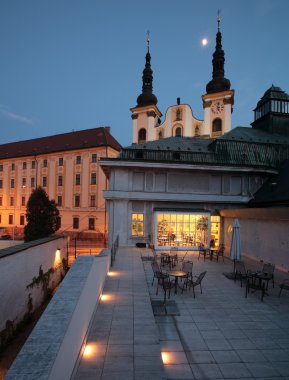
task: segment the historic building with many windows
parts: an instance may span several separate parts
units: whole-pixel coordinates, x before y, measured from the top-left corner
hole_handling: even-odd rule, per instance
[[[50,199],[54,199],[60,212],[61,222],[61,231],[66,231],[71,233],[90,232],[102,234],[106,232],[106,210],[102,192],[107,186],[107,181],[99,165],[99,158],[104,157],[115,157],[122,146],[111,136],[109,127],[97,128],[67,133],[24,141],[16,142],[0,145],[0,227],[6,233],[16,237],[22,235],[25,222],[26,205],[31,192],[38,186],[44,187]]]

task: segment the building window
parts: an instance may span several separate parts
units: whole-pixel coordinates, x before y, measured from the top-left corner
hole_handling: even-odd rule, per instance
[[[60,229],[61,227],[62,220],[60,216],[58,217],[59,227]]]
[[[92,154],[91,158],[91,162],[94,163],[98,162],[97,161],[97,154]]]
[[[81,181],[80,180],[80,174],[76,174],[75,179],[75,185],[80,185]]]
[[[10,214],[8,220],[9,225],[13,225],[13,216],[14,215]]]
[[[94,172],[92,173],[91,174],[91,185],[96,185],[96,173]]]
[[[182,128],[181,127],[177,127],[175,130],[175,136],[180,137],[182,136]]]
[[[4,180],[0,179],[0,188],[3,188],[3,181]]]
[[[143,128],[139,130],[138,139],[138,143],[140,144],[146,142],[146,130]]]
[[[76,163],[77,165],[81,164],[81,156],[76,156]]]
[[[88,229],[91,230],[95,230],[95,218],[89,218],[88,225]]]
[[[0,213],[0,224],[2,224],[2,215]]]
[[[10,197],[10,206],[14,206],[14,197]]]
[[[73,229],[79,229],[79,218],[77,217],[73,217]]]
[[[0,206],[4,205],[3,204],[2,196],[0,196]]]
[[[62,186],[63,184],[63,178],[61,174],[59,177],[58,175],[58,186]]]
[[[197,125],[195,128],[195,136],[200,136],[200,133],[199,128]]]
[[[57,204],[58,206],[62,206],[62,196],[58,196],[57,199]]]
[[[25,206],[26,205],[26,201],[25,196],[22,196],[21,199],[21,206]]]
[[[12,188],[16,187],[15,186],[15,180],[13,179],[11,179],[10,186]]]
[[[11,168],[12,171],[16,170],[15,169],[15,163],[12,163]]]
[[[63,166],[63,159],[64,158],[60,157],[58,162],[59,166]]]
[[[161,130],[158,135],[158,138],[161,139],[162,139],[163,135]]]
[[[22,167],[23,170],[26,170],[27,168],[27,163],[25,162],[23,162]]]
[[[132,215],[132,236],[143,236],[144,234],[144,214],[142,213],[135,213],[133,214]]]
[[[31,177],[31,186],[32,188],[35,187],[35,178],[33,177]]]
[[[213,120],[212,131],[213,132],[221,132],[222,130],[222,120],[219,118],[217,118]]]
[[[22,188],[25,188],[26,186],[26,178],[24,178],[26,177],[22,178]]]
[[[75,202],[74,206],[76,207],[80,207],[80,195],[75,195],[75,200],[74,204]]]
[[[20,225],[24,225],[25,223],[25,216],[24,215],[20,215]]]
[[[95,207],[96,205],[96,196],[95,195],[91,195],[90,198],[90,207]]]
[[[181,109],[178,108],[176,112],[176,121],[178,121],[182,120],[182,114]]]
[[[32,161],[31,164],[31,168],[34,169],[35,169],[36,165],[36,161]]]
[[[47,167],[48,166],[48,162],[47,159],[44,159],[43,162],[43,167]]]
[[[42,186],[45,187],[47,186],[47,178],[45,175],[42,179]]]
[[[0,164],[0,172],[3,172],[3,164]]]

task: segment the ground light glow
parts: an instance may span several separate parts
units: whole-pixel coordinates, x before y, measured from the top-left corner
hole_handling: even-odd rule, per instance
[[[163,364],[171,364],[173,360],[172,361],[173,357],[172,353],[168,352],[163,352],[161,353]]]
[[[85,348],[83,353],[83,357],[87,359],[88,359],[94,356],[97,350],[96,344],[94,343],[88,343]]]
[[[100,298],[102,302],[103,301],[107,301],[111,299],[111,296],[106,294],[102,294]]]

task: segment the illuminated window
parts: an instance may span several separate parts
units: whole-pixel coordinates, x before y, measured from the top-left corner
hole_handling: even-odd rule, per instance
[[[24,225],[25,223],[25,216],[24,215],[20,215],[20,225]]]
[[[88,226],[89,230],[95,230],[95,218],[89,218],[88,222]]]
[[[143,236],[144,234],[144,214],[142,213],[135,213],[133,214],[132,215],[132,236]]]
[[[91,158],[91,162],[94,163],[98,162],[97,161],[97,154],[92,154]]]
[[[96,183],[96,173],[94,172],[92,173],[91,174],[91,185],[95,185]]]
[[[77,217],[73,217],[73,229],[79,229],[79,218]]]
[[[220,243],[220,216],[211,216],[211,227],[210,246],[212,247],[219,247]]]

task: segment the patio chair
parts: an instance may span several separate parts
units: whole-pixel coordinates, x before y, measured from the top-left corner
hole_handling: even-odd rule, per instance
[[[273,286],[274,289],[274,275],[275,265],[270,263],[264,263],[262,270],[263,273],[267,273],[267,274],[269,277],[267,281],[266,289],[268,289],[268,284],[271,279]]]
[[[185,287],[187,288],[189,281],[191,281],[193,276],[192,273],[193,266],[193,262],[191,261],[184,261],[182,264],[180,271],[186,272],[186,277],[181,278],[183,282],[182,291],[182,293]]]
[[[225,246],[222,244],[221,243],[218,250],[213,252],[212,256],[214,259],[215,257],[218,263],[219,257],[222,257],[224,263],[224,256]]]
[[[152,251],[153,255],[154,261],[160,260],[160,255],[158,255],[155,249],[154,245],[150,245],[152,246],[150,247]]]
[[[246,291],[245,296],[247,299],[247,296],[250,292],[250,290],[254,292],[260,290],[261,292],[261,300],[263,303],[263,299],[265,294],[265,283],[258,278],[257,273],[249,273],[248,271],[246,285]]]
[[[173,267],[177,265],[178,261],[178,247],[172,247],[170,250],[171,267]]]
[[[194,288],[197,286],[200,286],[201,293],[202,295],[202,281],[205,275],[206,275],[206,271],[204,271],[198,276],[192,276],[192,279],[188,280],[189,284],[189,290],[190,290],[192,286],[193,289],[193,293],[195,299],[195,292]]]
[[[210,255],[207,249],[202,245],[200,245],[199,248],[199,252],[198,261],[200,257],[202,254],[204,258],[204,262],[208,253],[208,256],[210,256]]]
[[[157,280],[157,285],[156,296],[158,293],[158,287],[160,283],[163,283],[164,279],[167,279],[168,277],[168,275],[166,273],[162,272],[156,260],[151,263],[151,266],[153,270],[153,276],[152,287],[153,285],[155,277]]]
[[[169,275],[162,280],[162,286],[164,293],[164,306],[166,303],[166,298],[170,299],[171,289],[175,287],[175,282],[170,280]],[[167,291],[169,292],[167,297]]]
[[[239,279],[241,283],[241,286],[242,288],[243,280],[247,279],[248,275],[248,271],[246,269],[244,262],[240,260],[235,260],[235,266],[234,281],[236,282],[237,279]]]
[[[281,295],[281,293],[283,289],[288,290],[289,290],[289,279],[285,279],[279,286],[280,287],[279,298]]]

